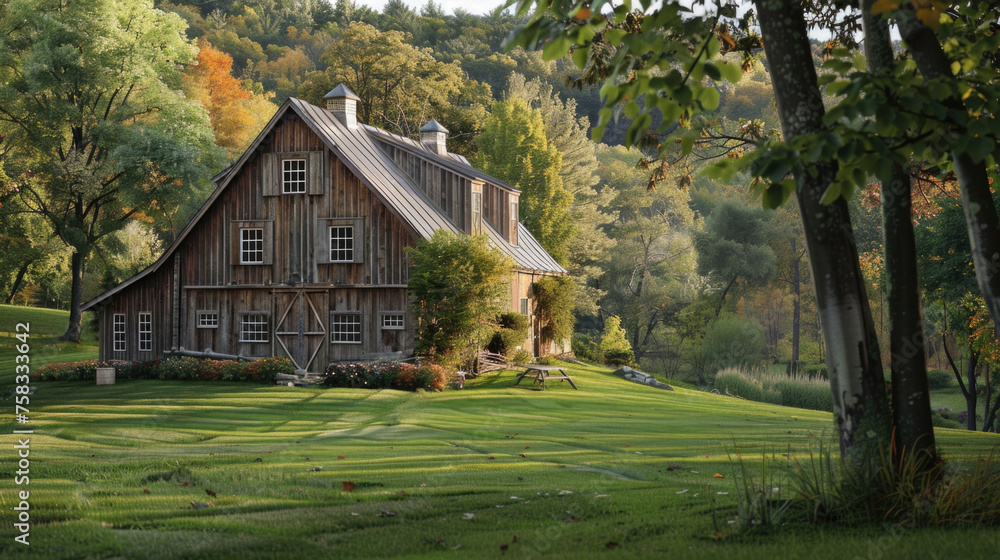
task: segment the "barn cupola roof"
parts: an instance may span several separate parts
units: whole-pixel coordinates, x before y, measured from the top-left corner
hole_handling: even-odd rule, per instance
[[[433,151],[440,155],[447,155],[446,142],[448,130],[433,118],[419,129],[421,143],[425,144]]]
[[[327,109],[339,120],[347,127],[352,128],[357,127],[357,104],[360,98],[349,89],[342,82],[323,97],[327,100]]]

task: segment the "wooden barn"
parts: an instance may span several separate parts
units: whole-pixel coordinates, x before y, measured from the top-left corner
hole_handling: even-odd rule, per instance
[[[325,110],[293,97],[284,103],[247,151],[234,164],[214,178],[217,188],[164,254],[150,267],[83,305],[99,314],[100,360],[146,361],[172,355],[220,358],[290,357],[300,369],[318,373],[331,362],[413,354],[415,328],[407,292],[408,268],[404,249],[439,229],[475,234],[486,233],[496,248],[512,257],[519,267],[512,275],[509,309],[532,316],[531,283],[541,275],[561,275],[567,272],[548,254],[518,220],[518,190],[473,168],[464,157],[446,151],[447,130],[433,120],[421,128],[419,142],[356,122],[357,95],[342,85],[329,92]],[[541,340],[537,324],[524,347],[539,355],[557,351],[552,341]]]

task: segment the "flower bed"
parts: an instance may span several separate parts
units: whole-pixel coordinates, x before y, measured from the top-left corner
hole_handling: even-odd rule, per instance
[[[80,362],[48,364],[34,371],[34,379],[38,381],[95,380],[97,367],[115,367],[117,380],[142,379],[218,381],[227,381],[275,384],[277,373],[294,374],[295,365],[288,359],[272,357],[243,362],[228,360],[201,360],[189,357],[176,357],[163,360],[140,362],[100,362],[95,360]]]
[[[396,362],[370,362],[366,363],[345,363],[331,364],[326,370],[323,385],[330,387],[381,389],[393,389],[411,391],[419,389],[440,391],[444,388],[446,380],[446,372],[444,368],[433,364],[415,365]]]

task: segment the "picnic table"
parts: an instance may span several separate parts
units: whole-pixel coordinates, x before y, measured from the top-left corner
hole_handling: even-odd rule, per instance
[[[570,375],[560,366],[534,365],[529,365],[526,370],[517,376],[517,380],[514,385],[518,385],[521,381],[527,377],[532,379],[533,383],[539,383],[544,390],[546,387],[546,381],[557,380],[561,382],[565,380],[576,390],[578,389]]]

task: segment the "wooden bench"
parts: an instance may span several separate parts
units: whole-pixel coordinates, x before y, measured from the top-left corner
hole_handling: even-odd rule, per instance
[[[540,384],[543,390],[546,388],[546,382],[552,380],[567,381],[575,390],[579,390],[572,378],[563,368],[559,366],[529,365],[526,370],[517,376],[517,380],[514,385],[518,385],[524,378],[528,377],[532,379],[532,382]]]

